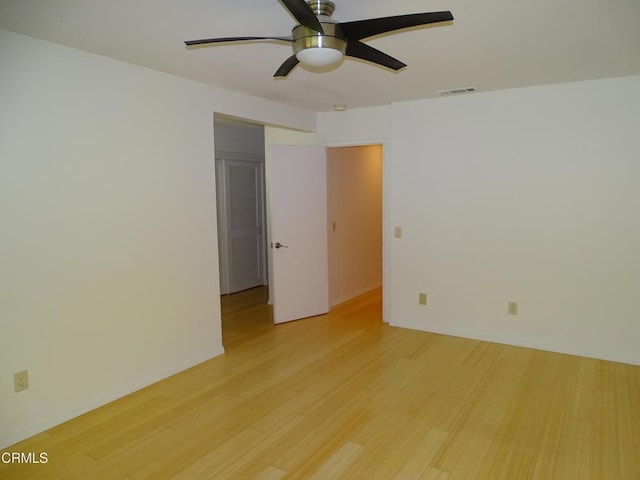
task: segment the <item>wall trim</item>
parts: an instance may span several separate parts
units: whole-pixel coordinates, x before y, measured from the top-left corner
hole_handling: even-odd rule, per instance
[[[350,293],[342,296],[334,300],[332,299],[330,304],[330,308],[346,302],[350,300],[366,293],[372,290],[382,287],[382,282],[378,282],[375,284],[371,285]]]
[[[465,329],[445,328],[435,328],[429,327],[424,329],[400,324],[396,322],[391,322],[391,326],[437,334],[457,337],[518,347],[563,354],[577,356],[599,360],[609,361],[640,366],[640,356],[635,356],[626,354],[615,351],[603,351],[584,348],[574,345],[568,345],[539,340],[524,339],[517,337],[474,332]]]

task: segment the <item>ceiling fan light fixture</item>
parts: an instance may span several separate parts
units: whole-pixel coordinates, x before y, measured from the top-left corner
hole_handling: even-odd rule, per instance
[[[340,62],[343,57],[343,53],[339,50],[333,48],[323,47],[317,47],[313,48],[309,48],[301,50],[296,53],[296,57],[302,64],[314,67],[327,67]]]
[[[274,74],[274,78],[286,78],[298,64],[319,69],[309,68],[310,71],[319,73],[334,69],[346,56],[370,62],[394,71],[402,70],[406,64],[370,46],[362,41],[372,37],[409,28],[454,21],[453,15],[448,11],[419,13],[367,19],[348,22],[338,22],[331,17],[335,9],[334,3],[329,0],[279,0],[298,23],[293,29],[290,37],[261,37],[255,36],[210,38],[186,41],[186,46],[234,42],[274,40],[291,43],[293,54],[284,61]]]
[[[337,24],[330,22],[328,18],[324,17],[319,17],[324,31],[322,34],[302,25],[296,26],[292,31],[293,45],[293,52],[298,60],[304,65],[312,67],[328,67],[339,63],[344,57],[346,50],[346,38]]]

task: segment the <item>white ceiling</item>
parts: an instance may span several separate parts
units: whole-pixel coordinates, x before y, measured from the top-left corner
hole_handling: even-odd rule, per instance
[[[0,0],[0,28],[28,35],[236,91],[316,111],[330,111],[335,104],[346,104],[349,109],[438,96],[438,91],[467,87],[488,91],[536,85],[640,74],[640,0],[427,0],[336,0],[335,20],[345,21],[421,12],[450,10],[455,18],[453,24],[416,28],[367,40],[369,44],[408,64],[406,69],[395,72],[358,60],[348,59],[337,69],[324,73],[313,73],[298,66],[287,79],[274,79],[272,75],[280,64],[292,54],[290,45],[274,42],[232,44],[186,49],[183,40],[231,36],[287,36],[296,22],[278,0]]]

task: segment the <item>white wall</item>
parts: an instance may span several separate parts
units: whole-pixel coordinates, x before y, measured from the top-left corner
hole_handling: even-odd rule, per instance
[[[0,448],[223,352],[221,343],[215,210],[213,111],[287,125],[315,126],[315,115],[45,42],[0,30],[0,284]],[[13,392],[13,372],[29,369],[31,389],[17,394]]]
[[[403,226],[404,238],[392,241],[392,279],[387,289],[393,303],[392,324],[401,326],[640,364],[640,325],[636,304],[640,275],[640,144],[637,137],[640,120],[640,77],[625,78],[515,90],[393,105],[392,112],[393,157],[386,159],[393,174],[388,194],[393,225]],[[507,316],[507,302],[519,302],[519,315]],[[418,305],[418,292],[428,293],[427,307]]]
[[[389,149],[385,149],[384,176],[387,252],[384,295],[389,323],[400,326],[640,364],[640,324],[635,303],[640,281],[640,149],[637,134],[640,123],[640,76],[479,94],[403,103],[391,106]],[[363,137],[362,127],[355,120],[370,116],[348,111],[349,118],[334,113],[322,115],[318,121],[326,142],[349,142]],[[519,315],[507,316],[507,302],[519,302]],[[428,306],[418,306],[418,292],[428,293]],[[403,239],[393,239],[393,226],[403,227]],[[379,117],[374,123],[384,125]]]
[[[328,243],[329,273],[329,298],[330,306],[337,305],[382,285],[382,145],[369,145],[365,146],[332,148],[327,149],[327,204],[329,227]]]
[[[368,108],[349,110],[342,112],[324,112],[318,114],[318,133],[324,145],[332,146],[378,144],[385,143],[385,154],[387,154],[387,143],[389,139],[391,120],[391,106],[381,106]]]

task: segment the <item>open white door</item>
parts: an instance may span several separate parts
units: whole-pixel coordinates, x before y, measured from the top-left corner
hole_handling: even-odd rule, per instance
[[[328,285],[327,214],[326,151],[325,147],[282,145],[271,145],[270,160],[270,225],[272,280],[271,288],[274,323],[280,323],[327,313],[329,309]]]

